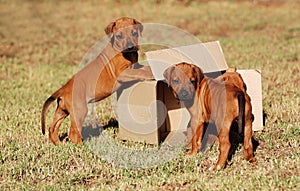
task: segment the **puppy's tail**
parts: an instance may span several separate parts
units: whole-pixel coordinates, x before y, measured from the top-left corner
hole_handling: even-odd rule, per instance
[[[242,135],[243,134],[244,122],[245,105],[245,95],[241,92],[237,94],[239,108],[238,123],[238,131],[239,135]]]
[[[41,120],[42,133],[45,134],[46,124],[46,114],[48,110],[48,108],[51,104],[54,101],[59,97],[60,93],[60,88],[59,90],[52,94],[45,102],[42,109]]]

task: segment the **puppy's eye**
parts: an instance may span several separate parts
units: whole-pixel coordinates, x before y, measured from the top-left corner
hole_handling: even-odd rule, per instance
[[[190,80],[190,83],[193,84],[197,81],[194,80]]]
[[[178,79],[174,79],[173,82],[175,84],[179,84],[179,80]]]
[[[137,37],[138,36],[138,32],[136,31],[132,31],[132,36]]]
[[[123,36],[122,33],[120,33],[116,35],[117,39],[121,40],[122,38],[123,40]]]

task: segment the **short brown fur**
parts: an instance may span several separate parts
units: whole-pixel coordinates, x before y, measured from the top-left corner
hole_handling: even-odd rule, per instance
[[[205,124],[210,122],[214,122],[218,131],[219,147],[220,152],[217,163],[214,165],[213,170],[221,169],[225,167],[231,145],[229,140],[229,136],[231,125],[238,117],[242,117],[244,121],[244,156],[245,160],[252,162],[256,161],[253,154],[252,135],[252,109],[249,96],[247,94],[243,84],[244,82],[239,81],[235,73],[231,74],[228,73],[222,77],[215,79],[204,77],[202,70],[198,67],[194,65],[186,63],[180,63],[167,69],[164,73],[167,82],[173,89],[174,96],[184,103],[188,110],[191,116],[190,125],[192,129],[193,135],[191,143],[192,145],[192,149],[187,155],[192,155],[197,153],[201,147],[203,134],[204,134]],[[244,108],[239,107],[238,96],[244,96]],[[243,116],[239,116],[239,109],[244,109]]]
[[[55,116],[52,124],[49,129],[49,135],[50,139],[55,145],[60,142],[58,134],[59,128],[64,119],[70,114],[71,124],[69,134],[70,140],[75,143],[82,143],[82,136],[81,134],[83,122],[87,113],[87,104],[93,102],[99,101],[109,96],[119,88],[123,82],[145,80],[154,78],[149,67],[143,67],[139,69],[133,69],[129,67],[138,63],[138,38],[141,34],[143,30],[142,24],[136,20],[132,18],[123,17],[108,25],[105,30],[110,39],[110,41],[97,58],[87,65],[72,77],[68,82],[49,97],[43,105],[41,120],[42,129],[42,133],[45,134],[46,124],[46,113],[50,104],[57,99],[57,108],[55,112]]]

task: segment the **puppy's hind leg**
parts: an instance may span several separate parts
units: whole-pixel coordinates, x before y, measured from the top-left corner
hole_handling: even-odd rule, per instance
[[[253,152],[252,135],[252,120],[249,116],[249,119],[246,118],[245,124],[244,141],[244,159],[252,163],[256,163],[256,158],[255,160]]]
[[[49,129],[49,137],[52,142],[56,145],[60,143],[60,140],[58,134],[60,126],[63,121],[68,115],[68,113],[64,110],[62,109],[60,105],[61,100],[58,100],[58,104],[57,108],[55,112],[55,116],[52,124]]]
[[[82,134],[81,136],[82,126],[87,113],[88,109],[86,104],[76,104],[74,108],[73,106],[74,112],[73,110],[71,115],[70,113],[71,121],[71,125],[69,133],[69,137],[72,142],[74,143],[81,144],[82,142]]]
[[[216,125],[219,130],[220,129],[219,136],[218,134],[219,144],[219,155],[218,160],[216,164],[213,169],[214,171],[220,169],[218,168],[222,169],[225,167],[229,153],[229,152],[231,145],[229,138],[229,135],[231,124],[229,121],[227,123],[225,120],[221,127],[220,125],[221,124],[216,122]],[[219,128],[220,126],[221,128]]]

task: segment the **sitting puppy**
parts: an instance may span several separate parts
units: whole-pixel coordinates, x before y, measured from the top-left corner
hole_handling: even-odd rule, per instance
[[[218,131],[219,147],[220,152],[217,163],[214,165],[213,170],[222,169],[225,167],[231,145],[229,139],[230,128],[233,122],[238,121],[239,130],[244,128],[244,159],[252,162],[256,161],[253,154],[252,135],[252,109],[250,101],[244,91],[229,81],[227,82],[220,79],[220,77],[216,79],[206,78],[200,68],[194,65],[186,63],[180,63],[170,67],[164,72],[164,76],[167,82],[172,88],[175,97],[184,103],[188,110],[191,116],[190,125],[193,133],[192,142],[192,149],[187,155],[192,155],[198,152],[201,147],[202,141],[202,137],[204,133],[205,123],[214,122]]]

